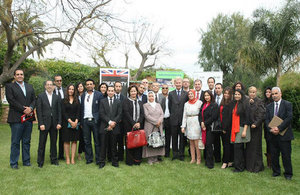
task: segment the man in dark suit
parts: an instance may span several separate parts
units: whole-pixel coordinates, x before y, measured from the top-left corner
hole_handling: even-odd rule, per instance
[[[38,120],[38,127],[40,131],[39,138],[38,155],[37,164],[38,162],[38,167],[42,168],[44,163],[45,154],[45,150],[48,133],[50,134],[50,154],[51,164],[58,165],[57,156],[57,131],[61,129],[62,120],[61,117],[61,99],[53,91],[53,83],[51,80],[47,80],[44,85],[46,91],[38,95],[37,103],[36,108]]]
[[[139,84],[138,88],[138,92],[137,96],[138,100],[142,102],[143,104],[147,103],[147,95],[145,95],[145,88],[144,84],[140,83],[142,84]],[[148,94],[148,91],[147,92]]]
[[[202,81],[200,79],[196,79],[194,82],[194,87],[196,92],[195,95],[196,93],[196,98],[202,101],[203,103],[204,99],[204,91],[200,88],[202,88]]]
[[[81,100],[81,118],[83,133],[84,140],[85,144],[85,148],[86,164],[89,164],[93,162],[93,152],[92,145],[91,132],[93,132],[94,143],[96,164],[98,165],[100,162],[100,150],[99,127],[99,109],[100,101],[104,98],[101,92],[94,90],[95,85],[94,80],[90,79],[86,79],[85,86],[87,91],[82,95]]]
[[[291,142],[294,138],[292,128],[291,126],[292,122],[293,113],[292,108],[292,104],[287,101],[282,99],[281,91],[279,87],[272,87],[272,98],[274,101],[267,106],[266,111],[266,121],[265,119],[266,126],[271,133],[271,155],[272,163],[273,177],[279,176],[281,172],[279,162],[279,157],[281,152],[283,165],[285,170],[284,175],[287,180],[291,179],[293,175],[291,159]],[[283,121],[279,126],[269,128],[269,124],[275,115],[282,119]]]
[[[215,97],[215,89],[214,91],[215,83],[215,78],[213,77],[209,77],[207,80],[207,84],[209,88],[209,89],[212,93]]]
[[[124,137],[125,133],[123,127],[122,122],[119,123],[120,132],[117,136],[117,145],[118,159],[119,161],[123,161],[124,159]],[[118,81],[117,80],[114,84],[115,92],[115,99],[117,99],[121,101],[122,104],[123,100],[126,98],[122,93],[121,95],[122,89],[122,83]],[[109,155],[109,152],[108,153]]]
[[[115,98],[115,91],[113,86],[109,86],[107,92],[108,97],[104,99],[100,102],[100,119],[101,121],[100,126],[101,142],[100,140],[101,145],[100,160],[99,168],[101,169],[105,166],[106,154],[106,149],[111,150],[111,154],[112,166],[117,167],[119,166],[118,162],[117,143],[117,138],[120,133],[120,127],[119,125],[121,120],[122,114],[122,110],[121,101]],[[111,143],[108,149],[108,142],[110,142]]]
[[[158,93],[160,88],[160,84],[157,82],[153,82],[151,87],[153,92],[154,92],[155,96],[154,99],[155,97],[155,102],[159,103],[161,100],[160,101],[160,96],[159,95],[161,94]]]
[[[221,162],[221,136],[224,134],[221,132],[213,132],[213,141],[214,139],[213,146],[215,162],[217,163]],[[220,83],[216,83],[215,88],[215,101],[218,105],[218,109],[219,108],[223,97],[223,85]]]
[[[55,75],[54,78],[55,89],[54,91],[56,95],[57,95],[62,99],[64,99],[66,91],[65,90],[62,86],[62,77],[59,75]],[[63,146],[64,144],[62,140],[62,131],[59,131],[58,147],[59,149],[58,159],[63,160],[64,160],[64,146]]]
[[[170,120],[169,103],[168,93],[169,89],[167,84],[163,84],[162,87],[162,93],[158,95],[160,96],[159,98],[162,109],[164,113],[163,126],[163,127],[165,131],[165,157],[169,157],[170,153],[170,145],[171,137]]]
[[[10,125],[11,129],[11,142],[10,165],[12,169],[18,169],[18,163],[20,151],[20,142],[22,139],[22,156],[23,166],[31,166],[30,159],[30,146],[32,127],[32,122],[35,118],[30,119],[25,122],[21,122],[21,116],[25,114],[28,117],[32,116],[32,112],[35,106],[35,95],[34,90],[32,86],[24,82],[24,72],[20,69],[16,69],[14,72],[14,76],[15,82],[6,85],[6,97],[8,101],[9,105],[9,112],[7,121]]]
[[[186,93],[182,88],[182,80],[181,78],[177,78],[174,80],[176,89],[169,93],[169,104],[170,118],[171,130],[172,140],[173,160],[178,159],[182,161],[184,160],[184,136],[182,132],[181,131],[181,126],[182,122],[184,105],[186,101],[188,101],[187,91]],[[178,136],[180,137],[179,148],[178,147]]]

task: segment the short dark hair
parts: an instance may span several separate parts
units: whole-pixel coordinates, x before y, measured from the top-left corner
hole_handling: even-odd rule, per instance
[[[220,87],[223,88],[223,85],[220,83],[216,83],[215,86],[218,85],[222,86]]]
[[[53,85],[53,81],[50,79],[48,79],[43,82],[43,86],[46,86],[46,83],[49,81],[51,81]]]
[[[17,68],[14,72],[14,76],[15,76],[17,71],[22,71],[24,75],[24,70],[19,68]]]
[[[55,77],[62,77],[62,76],[58,74],[54,76],[54,81],[55,79]]]
[[[108,91],[108,88],[113,88],[115,92],[115,87],[111,85],[110,84],[107,88]]]
[[[213,79],[213,80],[215,84],[215,78],[213,77],[209,77],[207,80],[208,83],[209,79]]]
[[[122,83],[120,81],[116,81],[114,84],[114,88],[118,82],[119,83],[120,83],[122,87]]]
[[[95,84],[94,80],[90,78],[88,78],[87,80],[86,78],[85,85],[88,81],[92,81],[93,83],[94,84]]]
[[[131,85],[130,87],[129,85],[127,92],[128,92],[128,96],[130,96],[130,90],[133,88],[135,88],[138,93],[138,87],[135,85]]]
[[[206,92],[205,90],[203,94],[205,95],[205,93],[208,93],[210,95],[211,99],[211,103],[214,103],[215,101],[215,100],[214,96],[210,90],[206,90]],[[207,102],[204,97],[204,103],[208,103]]]

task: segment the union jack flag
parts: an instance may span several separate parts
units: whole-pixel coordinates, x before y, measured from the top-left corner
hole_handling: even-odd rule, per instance
[[[101,70],[101,75],[107,77],[128,77],[129,71],[127,70],[122,70],[114,69],[116,70],[112,69],[108,70],[107,69],[105,70]]]

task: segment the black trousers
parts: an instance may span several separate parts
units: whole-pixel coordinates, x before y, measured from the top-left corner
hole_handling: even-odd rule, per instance
[[[220,144],[221,139],[220,139],[222,135],[222,132],[213,132],[214,136],[213,134],[214,137],[213,146],[215,162],[221,162],[221,142]]]
[[[85,145],[85,154],[86,162],[89,163],[93,162],[93,158],[94,158],[93,154],[92,141],[91,133],[93,132],[94,146],[95,150],[95,154],[96,164],[99,164],[100,162],[100,142],[99,129],[98,124],[96,124],[94,120],[89,121],[88,119],[84,119],[83,126],[83,133]]]
[[[234,145],[230,143],[230,139],[231,133],[230,131],[226,131],[225,135],[223,132],[221,134],[223,150],[223,157],[222,159],[223,163],[233,162],[234,160]]]
[[[59,159],[63,159],[64,157],[64,143],[62,139],[62,131],[59,131],[58,135],[59,133],[59,139],[58,143],[59,153],[58,157]]]
[[[142,161],[142,153],[143,147],[136,148],[130,149],[127,148],[127,145],[126,148],[126,164],[130,166],[133,165],[140,165],[140,164]]]
[[[51,163],[53,163],[57,161],[57,131],[58,131],[54,125],[50,125],[52,126],[47,130],[42,131],[40,130],[39,138],[38,153],[37,163],[43,165],[44,163],[45,153],[45,149],[47,140],[48,132],[50,136],[50,157]]]
[[[124,135],[125,134],[121,133],[117,136],[117,149],[118,159],[119,161],[123,161],[124,159]]]
[[[286,178],[287,176],[289,177],[293,176],[292,166],[291,159],[291,154],[292,150],[291,145],[291,141],[281,141],[279,135],[274,138],[272,138],[270,143],[271,147],[271,153],[272,159],[271,157],[272,163],[272,167],[273,173],[279,175],[281,172],[280,167],[279,160],[280,152],[282,156],[282,162],[285,170],[284,175]]]
[[[213,168],[214,166],[214,154],[213,156],[214,152],[213,149],[214,137],[214,133],[209,129],[207,129],[206,134],[206,143],[205,148],[206,152],[205,165],[209,168]]]
[[[83,135],[83,131],[81,127],[79,127],[79,140],[78,153],[81,154],[83,152],[85,152],[85,147]]]
[[[107,152],[108,151],[110,151],[112,164],[117,164],[118,162],[117,145],[117,136],[119,135],[114,135],[112,131],[108,131],[110,132],[106,132],[103,134],[101,134],[100,139],[101,150],[100,153],[100,163],[105,163]]]
[[[173,158],[175,158],[184,157],[185,145],[184,140],[184,136],[179,125],[177,126],[171,126],[172,143]],[[178,145],[178,135],[179,137],[179,148]]]
[[[169,157],[170,153],[170,149],[171,135],[170,123],[169,118],[164,118],[163,125],[163,127],[165,131],[165,156],[168,157]]]
[[[235,143],[234,146],[234,166],[236,170],[241,172],[244,171],[245,167],[245,145],[247,144],[241,143]]]

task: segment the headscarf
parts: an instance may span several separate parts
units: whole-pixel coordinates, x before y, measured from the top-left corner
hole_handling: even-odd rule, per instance
[[[150,105],[150,107],[151,105],[154,109],[156,105],[155,98],[155,93],[153,91],[149,91],[147,95],[147,101]],[[153,94],[154,98],[153,102],[150,102],[149,99],[149,94]]]
[[[189,102],[188,100],[189,104],[195,104],[198,99],[196,97],[196,93],[194,89],[190,89],[188,92],[188,93],[191,92],[193,93],[194,97],[191,101],[189,98]]]

